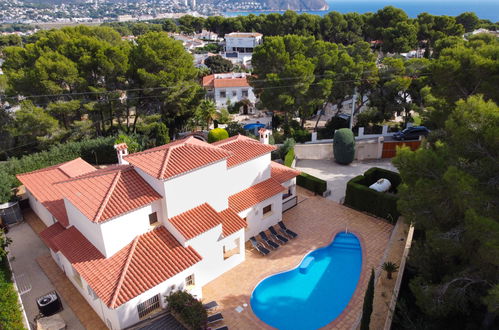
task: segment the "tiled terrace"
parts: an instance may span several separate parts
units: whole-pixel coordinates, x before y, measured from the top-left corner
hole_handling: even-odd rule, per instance
[[[231,329],[273,329],[259,320],[251,310],[250,297],[253,289],[261,280],[270,275],[296,267],[306,253],[312,250],[329,244],[337,232],[344,231],[346,227],[357,235],[361,241],[363,253],[362,275],[353,297],[346,309],[335,321],[324,328],[329,329],[350,329],[356,326],[361,314],[364,293],[368,282],[371,268],[377,268],[381,263],[393,226],[384,221],[366,215],[321,197],[307,196],[300,196],[301,202],[295,207],[283,214],[283,220],[288,227],[300,235],[295,239],[264,257],[247,245],[246,256],[246,261],[231,270],[210,283],[203,288],[204,301],[216,300],[220,306],[218,310],[224,315],[224,322]],[[248,305],[239,313],[234,309],[245,304]]]

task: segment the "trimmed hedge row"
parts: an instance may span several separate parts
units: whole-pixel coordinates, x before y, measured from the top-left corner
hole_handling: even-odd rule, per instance
[[[284,165],[290,167],[291,167],[295,157],[294,148],[290,148],[288,152],[286,154],[284,160]]]
[[[192,295],[185,291],[177,291],[170,294],[166,299],[168,303],[168,306],[174,316],[179,318],[179,321],[189,329],[196,330],[201,329],[205,329],[207,320],[207,312],[202,303],[192,296]]]
[[[21,310],[18,301],[18,297],[11,279],[11,273],[6,258],[0,258],[0,329],[24,329],[23,318]]]
[[[15,177],[16,174],[29,172],[65,162],[80,157],[92,164],[108,164],[117,163],[117,158],[114,146],[115,137],[112,136],[93,139],[88,139],[76,142],[72,142],[56,145],[45,151],[24,156],[20,158],[14,158],[10,159],[6,162],[0,164],[0,172],[7,177],[0,181],[9,182],[12,189],[18,186],[20,183]],[[9,200],[0,200],[0,204]]]
[[[362,175],[352,178],[347,184],[345,200],[344,204],[358,210],[367,212],[386,219],[395,224],[400,214],[397,208],[397,204],[398,198],[396,194],[398,185],[402,182],[398,173],[375,167],[368,170]],[[392,184],[390,191],[384,193],[378,192],[368,187],[381,178],[387,178]]]
[[[309,190],[321,195],[327,190],[327,182],[323,180],[303,172],[297,177],[297,185],[298,185]]]

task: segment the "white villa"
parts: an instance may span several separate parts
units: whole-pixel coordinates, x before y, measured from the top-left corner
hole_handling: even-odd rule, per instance
[[[234,104],[243,100],[243,104],[240,108],[240,114],[255,114],[255,104],[257,100],[252,88],[249,84],[247,80],[250,74],[242,72],[243,73],[231,72],[227,73],[213,74],[203,77],[202,85],[207,92],[207,96],[211,98],[215,101],[217,108],[227,107],[227,103]]]
[[[228,60],[229,60],[234,64],[239,64],[243,65],[248,68],[251,68],[251,64],[252,54],[255,48],[263,42],[263,36],[261,33],[251,32],[233,32],[225,35],[225,53],[220,54]]]
[[[211,144],[190,137],[138,153],[128,154],[126,144],[115,145],[120,163],[98,170],[80,158],[33,172],[18,175],[19,180],[24,184],[31,207],[48,227],[39,234],[49,248],[54,259],[74,285],[110,329],[122,329],[133,325],[166,306],[164,297],[174,290],[186,290],[201,299],[203,286],[245,260],[245,244],[246,240],[280,221],[283,211],[296,203],[295,178],[299,172],[271,161],[270,154],[276,147],[242,136],[237,136]],[[261,129],[260,134],[261,141],[268,142],[268,131]]]

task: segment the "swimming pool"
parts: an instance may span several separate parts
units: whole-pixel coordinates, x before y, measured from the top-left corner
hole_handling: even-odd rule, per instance
[[[362,258],[361,246],[358,238],[353,233],[339,232],[328,246],[315,250],[305,256],[299,266],[291,270],[273,275],[260,282],[253,291],[250,302],[254,313],[264,322],[279,329],[288,330],[298,329],[303,330],[316,329],[327,325],[339,316],[345,308],[353,295],[361,274]]]

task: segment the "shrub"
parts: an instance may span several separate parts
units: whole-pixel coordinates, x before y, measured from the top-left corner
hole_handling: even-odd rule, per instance
[[[300,129],[291,129],[292,135],[295,140],[300,143],[304,143],[311,140],[311,132],[307,131],[309,130],[298,128]]]
[[[295,157],[294,148],[290,148],[288,152],[286,154],[284,158],[284,165],[291,167],[291,166],[293,162]]]
[[[284,142],[282,146],[281,145],[279,149],[280,159],[284,160],[286,156],[290,149],[294,148],[295,144],[295,140],[292,138],[287,138]]]
[[[239,134],[244,135],[246,135],[246,131],[244,129],[242,125],[241,125],[237,122],[229,122],[226,127],[225,129],[228,133],[229,137],[231,137]]]
[[[371,274],[368,285],[365,295],[364,300],[362,314],[360,329],[363,330],[369,330],[370,320],[373,309],[374,291],[374,282],[375,278],[374,274],[374,270],[372,268],[371,273]]]
[[[200,329],[204,329],[207,321],[207,313],[201,302],[196,299],[190,294],[184,291],[177,291],[170,294],[166,299],[168,303],[168,306],[173,313],[186,325],[191,329],[196,330]]]
[[[322,195],[327,189],[327,182],[323,180],[313,176],[306,173],[301,173],[297,178],[297,185],[298,185],[309,190]]]
[[[221,128],[216,128],[211,130],[210,130],[208,134],[208,142],[211,143],[225,139],[229,137],[229,135],[227,131],[225,129]]]
[[[333,151],[336,162],[343,165],[347,165],[351,163],[354,159],[355,153],[355,138],[353,133],[350,129],[342,128],[343,129],[336,130],[334,134],[333,147]]]
[[[367,212],[386,219],[393,223],[397,220],[400,214],[397,208],[397,204],[398,198],[396,194],[398,185],[402,182],[399,174],[394,172],[379,168],[371,168],[362,175],[353,178],[347,183],[346,194],[344,204],[357,210]],[[379,192],[369,188],[369,186],[381,178],[385,178],[389,180],[392,185],[389,192]]]

